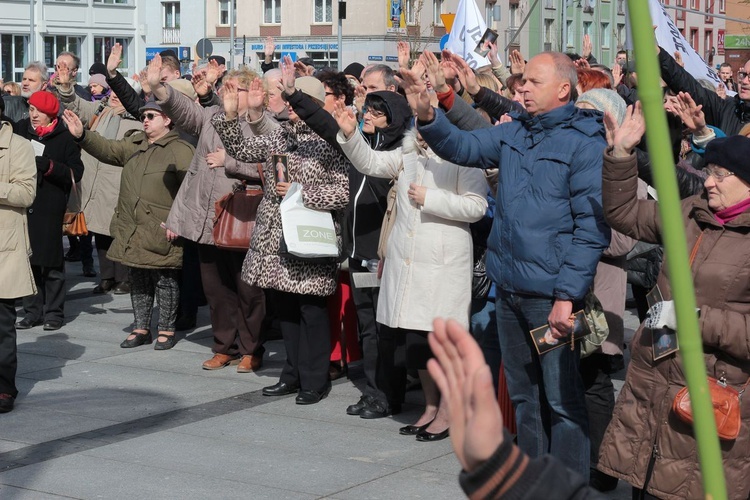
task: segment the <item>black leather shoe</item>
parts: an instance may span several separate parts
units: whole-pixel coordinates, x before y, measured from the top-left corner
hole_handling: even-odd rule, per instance
[[[384,418],[390,415],[391,411],[387,404],[381,401],[375,400],[377,399],[372,399],[370,403],[363,410],[360,414],[360,418],[365,419],[373,419]]]
[[[296,404],[301,405],[306,405],[315,404],[319,402],[328,395],[330,388],[329,388],[322,392],[319,392],[311,390],[300,390],[295,400]]]
[[[28,318],[24,318],[15,324],[17,330],[25,330],[42,324],[42,321],[40,320],[35,321]]]
[[[143,333],[134,333],[135,337],[129,340],[126,338],[120,345],[121,348],[132,348],[137,347],[144,344],[149,344],[153,342],[152,337],[150,332]]]
[[[362,395],[358,402],[347,407],[346,412],[348,415],[352,415],[356,416],[361,414],[363,410],[367,407],[372,400],[371,396]]]
[[[271,386],[266,387],[262,389],[262,394],[265,396],[282,396],[298,392],[300,386],[296,385],[291,385],[284,382],[279,382]]]
[[[174,347],[177,343],[176,336],[174,333],[171,335],[165,335],[160,333],[157,338],[157,340],[154,344],[154,350],[168,350]],[[163,341],[158,340],[158,337],[162,337],[168,339]]]
[[[58,330],[63,326],[63,322],[59,320],[49,320],[44,323],[43,330],[48,331],[53,331]]]
[[[13,410],[14,406],[14,399],[11,395],[3,392],[0,396],[0,413],[7,413]]]
[[[94,277],[98,276],[92,264],[88,266],[83,266],[83,270],[82,275],[85,277]]]
[[[417,441],[425,442],[429,442],[443,440],[449,436],[449,428],[441,432],[437,433],[430,433],[425,430],[420,431],[416,436]]]
[[[100,283],[96,285],[92,292],[94,294],[105,294],[112,290],[115,286],[115,281],[112,279],[102,279]]]
[[[131,291],[130,284],[126,282],[122,282],[118,284],[113,288],[113,294],[118,295],[125,295],[130,294]]]
[[[408,425],[399,429],[399,434],[404,435],[416,435],[425,430],[433,421],[428,422],[428,423],[421,426]]]
[[[196,327],[197,322],[197,318],[196,314],[185,314],[177,318],[175,325],[176,330],[180,331],[190,330]]]

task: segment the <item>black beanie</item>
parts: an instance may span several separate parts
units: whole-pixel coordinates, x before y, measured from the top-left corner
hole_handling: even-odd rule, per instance
[[[100,74],[104,75],[106,77],[108,76],[107,67],[103,63],[97,62],[93,64],[92,64],[89,70],[89,75]]]
[[[734,136],[719,138],[713,140],[707,145],[705,155],[706,162],[722,167],[732,172],[738,177],[750,184],[750,164],[747,159],[750,158],[750,138],[739,135]]]
[[[357,62],[355,62],[350,64],[345,68],[343,72],[345,75],[349,75],[353,76],[358,79],[360,78],[361,74],[364,69],[363,65]]]

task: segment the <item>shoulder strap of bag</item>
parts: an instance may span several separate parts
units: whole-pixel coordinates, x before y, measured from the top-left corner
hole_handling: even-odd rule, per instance
[[[73,196],[74,200],[77,200],[76,211],[80,212],[82,209],[81,205],[82,201],[79,192],[78,194],[77,184],[74,177],[73,170],[69,168],[70,178],[71,176],[72,186]]]
[[[700,244],[704,234],[704,230],[703,232],[702,230],[697,240],[692,249],[689,259],[689,265],[692,266],[696,257],[699,247]]]

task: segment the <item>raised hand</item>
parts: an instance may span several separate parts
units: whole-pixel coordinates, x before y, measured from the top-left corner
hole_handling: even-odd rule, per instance
[[[260,78],[255,78],[250,84],[247,93],[247,102],[248,108],[262,112],[265,104],[266,93],[264,89],[262,79]]]
[[[588,59],[592,52],[593,46],[589,35],[585,34],[583,37],[582,46],[582,59]]]
[[[605,112],[604,120],[607,142],[609,146],[613,148],[612,156],[621,158],[631,155],[634,148],[640,141],[645,131],[645,122],[643,116],[641,102],[637,101],[635,106],[631,105],[627,107],[625,116],[622,124],[618,124],[614,116],[609,112]]]
[[[420,57],[419,60],[426,70],[428,78],[436,92],[440,93],[448,91],[451,88],[447,85],[445,76],[442,68],[434,53],[428,50],[425,50]]]
[[[72,80],[72,73],[64,61],[60,61],[56,66],[56,72],[55,85],[67,91],[71,88],[74,84]]]
[[[272,59],[275,52],[275,42],[273,37],[269,36],[265,38],[264,46],[264,50],[265,62],[268,63],[272,62]]]
[[[282,76],[281,82],[283,87],[283,92],[287,95],[292,95],[296,91],[295,84],[296,77],[295,68],[295,64],[289,55],[283,57],[281,64]]]
[[[162,60],[160,55],[156,54],[151,60],[148,65],[146,71],[146,79],[149,85],[152,90],[160,86],[161,86],[161,80]]]
[[[120,43],[115,43],[111,50],[110,54],[107,61],[107,70],[110,77],[114,77],[116,75],[116,71],[119,66],[121,62],[122,52],[122,47]]]
[[[475,95],[481,88],[477,81],[476,76],[473,70],[464,59],[454,54],[452,59],[458,70],[458,77],[463,87],[468,91],[470,95]]]
[[[404,90],[408,101],[413,112],[417,114],[420,120],[425,121],[431,121],[434,117],[434,109],[430,103],[430,97],[427,91],[426,85],[422,78],[425,69],[421,62],[417,61],[410,69],[401,69],[401,78],[398,78],[400,85]]]
[[[233,82],[226,82],[221,89],[221,95],[224,109],[227,120],[233,120],[237,117],[239,101],[238,90],[236,86]]]
[[[699,136],[704,135],[708,132],[706,125],[705,115],[702,110],[702,105],[697,105],[689,93],[685,92],[678,92],[677,99],[674,109],[676,114],[690,131]]]
[[[410,64],[410,54],[411,52],[409,43],[405,41],[397,41],[397,48],[399,69],[405,68],[409,70]]]
[[[358,124],[356,116],[353,112],[350,107],[346,106],[342,101],[337,100],[334,106],[333,116],[336,120],[341,131],[347,139],[350,139],[357,129]]]
[[[200,70],[196,70],[192,73],[192,77],[191,82],[195,91],[198,96],[204,96],[208,95],[211,90],[211,87],[208,83],[205,78],[205,68]]]
[[[457,458],[464,471],[470,472],[489,459],[503,442],[503,421],[493,384],[492,375],[477,343],[469,333],[454,320],[445,320],[438,318],[433,321],[433,331],[428,335],[429,343],[435,358],[428,361],[427,368],[441,392],[441,396],[447,401],[450,426],[450,438]]]
[[[362,85],[358,85],[354,90],[354,104],[357,109],[357,113],[361,113],[366,97],[367,91],[366,93],[366,88]]]
[[[148,81],[147,68],[142,69],[139,74],[139,79],[142,89],[143,93],[147,95],[151,94],[151,87]]]
[[[512,74],[523,74],[525,70],[525,60],[521,54],[518,50],[514,50],[510,53],[509,57],[511,64],[511,68],[510,70]]]
[[[215,59],[209,61],[207,66],[205,70],[205,77],[206,81],[209,85],[213,86],[221,75],[226,69],[225,65],[219,65]]]
[[[489,61],[493,67],[501,66],[502,62],[498,56],[498,46],[496,42],[488,42],[489,49],[488,55]]]
[[[590,65],[587,59],[583,58],[577,59],[574,63],[577,69],[590,69]]]
[[[62,117],[65,124],[72,136],[76,138],[80,138],[83,134],[84,130],[82,122],[76,114],[70,110],[66,109],[63,114]]]
[[[619,64],[615,63],[612,68],[612,73],[614,82],[614,86],[612,87],[616,89],[619,86],[621,82],[623,77],[623,73],[622,68]]]

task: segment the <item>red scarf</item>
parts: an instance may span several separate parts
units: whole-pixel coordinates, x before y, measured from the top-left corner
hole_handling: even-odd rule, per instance
[[[53,131],[57,124],[58,120],[56,117],[49,125],[45,126],[39,126],[35,128],[35,132],[38,137],[41,138],[46,135],[47,135]]]
[[[721,224],[723,225],[739,216],[750,208],[750,197],[741,202],[725,209],[715,212],[714,215],[715,219]]]

